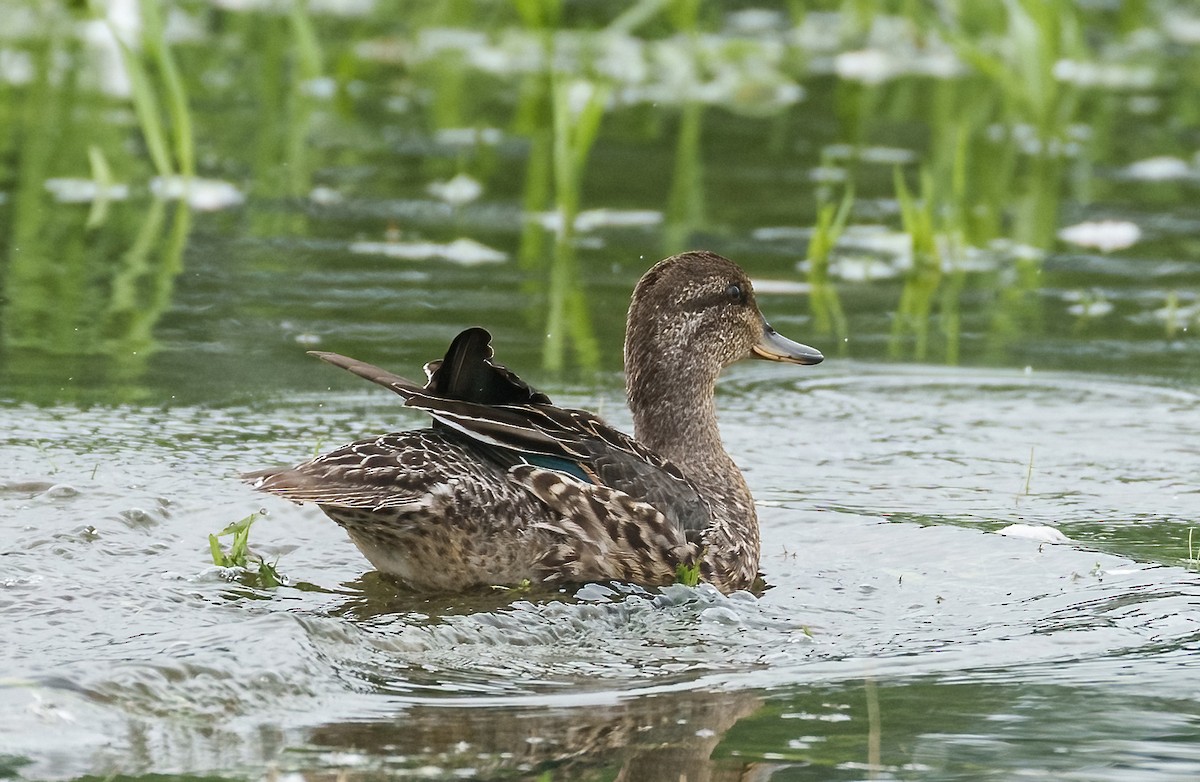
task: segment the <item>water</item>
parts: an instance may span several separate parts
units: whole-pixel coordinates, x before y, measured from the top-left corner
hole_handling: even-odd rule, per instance
[[[1196,340],[1200,250],[1195,243],[1197,22],[1189,9],[1154,2],[1122,14],[1063,2],[891,13],[873,3],[797,16],[745,8],[623,16],[569,5],[551,37],[559,82],[546,77],[541,36],[503,6],[485,20],[449,3],[397,15],[366,3],[288,13],[193,4],[168,5],[165,36],[183,79],[196,171],[210,181],[180,202],[156,200],[178,182],[160,171],[102,31],[54,4],[6,3],[0,48],[0,778],[307,776],[686,779],[1185,780],[1200,774],[1198,513],[1200,509],[1200,349]],[[748,268],[772,325],[830,357],[817,368],[745,362],[728,370],[718,390],[723,435],[760,504],[765,592],[724,596],[707,587],[646,590],[619,584],[421,597],[374,574],[340,530],[317,511],[253,493],[235,478],[240,471],[300,460],[356,437],[425,424],[387,393],[304,355],[311,348],[347,353],[413,376],[466,324],[490,328],[500,359],[563,403],[596,410],[628,430],[620,372],[623,314],[635,280],[657,258],[687,247],[711,247]],[[208,535],[260,509],[250,546],[287,577],[276,589],[211,564]],[[846,227],[823,265],[814,228],[845,194],[854,185]],[[176,128],[161,67],[145,56],[165,132]],[[591,98],[600,123],[592,144],[580,130]],[[107,10],[118,31],[138,15],[119,2]],[[183,168],[185,143],[169,137],[170,167]],[[579,113],[554,135],[555,104]]]
[[[1017,768],[1104,778],[1102,767],[1119,762],[1126,778],[1184,778],[1200,768],[1195,704],[1200,577],[1179,565],[1196,501],[1198,397],[1191,392],[1102,378],[844,364],[817,372],[753,364],[735,368],[722,386],[723,430],[761,502],[767,591],[760,597],[679,587],[653,592],[597,585],[555,593],[413,597],[371,574],[342,532],[314,511],[255,496],[231,477],[239,469],[305,455],[315,406],[329,432],[352,437],[360,420],[392,417],[394,402],[381,392],[297,397],[280,409],[4,408],[5,487],[0,496],[7,529],[4,614],[11,617],[1,736],[32,763],[13,772],[37,778],[151,771],[260,773],[261,768],[476,771],[609,768],[736,769],[756,761],[787,777],[860,778],[870,767],[882,778],[1005,778]],[[278,563],[293,585],[271,590],[243,587],[206,563],[206,534],[261,504],[271,513],[254,531],[255,549]],[[1071,538],[1061,545],[996,533],[1011,525],[1052,525]]]

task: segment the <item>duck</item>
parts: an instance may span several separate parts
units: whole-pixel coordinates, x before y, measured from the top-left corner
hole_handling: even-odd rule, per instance
[[[636,284],[628,311],[624,355],[626,390],[635,433],[631,437],[588,411],[561,407],[495,359],[489,331],[475,326],[456,335],[442,359],[426,363],[423,385],[370,364],[335,353],[314,351],[313,356],[399,394],[405,406],[429,414],[431,426],[354,441],[297,466],[253,471],[242,476],[253,488],[298,503],[313,503],[343,528],[374,569],[416,591],[456,592],[484,586],[551,585],[616,581],[651,587],[705,581],[724,593],[751,588],[759,576],[760,532],[753,498],[743,475],[723,445],[716,416],[715,385],[723,368],[746,357],[810,366],[824,360],[820,351],[780,335],[758,309],[751,280],[738,264],[710,251],[690,251],[658,261]]]

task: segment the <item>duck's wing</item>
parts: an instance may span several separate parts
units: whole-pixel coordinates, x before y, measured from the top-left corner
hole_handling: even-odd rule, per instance
[[[679,467],[589,412],[549,405],[487,406],[415,395],[405,404],[430,413],[436,420],[489,447],[496,458],[509,465],[523,463],[568,474],[593,484],[610,488],[657,508],[689,539],[698,539],[711,522],[711,512],[694,485]]]
[[[546,581],[577,581],[618,580],[646,584],[670,584],[677,580],[680,566],[694,567],[701,554],[697,543],[688,540],[681,529],[654,505],[607,486],[584,482],[564,473],[528,465],[517,465],[510,469],[510,476],[555,511],[554,520],[537,523],[537,527],[555,534],[561,539],[543,555],[538,564]]]
[[[711,510],[701,497],[693,483],[683,475],[675,465],[662,459],[655,454],[649,459],[631,450],[608,448],[603,450],[587,463],[597,479],[593,482],[616,489],[634,498],[647,503],[660,510],[681,530],[689,541],[698,541],[711,522]]]

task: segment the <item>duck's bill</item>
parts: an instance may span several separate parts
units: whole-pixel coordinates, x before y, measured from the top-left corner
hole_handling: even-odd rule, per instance
[[[752,349],[753,357],[769,360],[808,365],[820,363],[825,358],[821,352],[811,347],[793,341],[779,334],[768,324],[764,322],[763,334],[759,341]]]

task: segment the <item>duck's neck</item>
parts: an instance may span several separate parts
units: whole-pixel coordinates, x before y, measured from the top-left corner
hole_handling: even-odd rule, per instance
[[[726,590],[748,588],[756,577],[760,553],[759,526],[752,496],[742,474],[725,450],[718,429],[714,400],[715,378],[691,373],[688,368],[638,370],[646,365],[627,365],[627,389],[637,439],[678,466],[692,481],[708,506],[712,520],[703,537],[704,557],[702,572],[705,579]]]
[[[683,467],[694,461],[728,460],[718,428],[712,382],[697,383],[695,378],[681,378],[679,373],[651,372],[628,374],[627,391],[637,439],[661,455]]]
[[[714,401],[715,373],[685,359],[648,361],[627,350],[627,391],[637,439],[678,466],[700,487],[711,492],[714,516],[731,519],[755,519],[752,498],[741,473],[725,450],[718,426]]]
[[[626,386],[637,439],[679,467],[694,484],[709,508],[712,522],[703,535],[702,575],[724,590],[749,588],[756,578],[760,552],[759,526],[752,496],[742,474],[725,450],[717,424],[714,397],[717,369],[707,369],[683,355],[676,361],[667,356],[639,355],[626,344]]]

